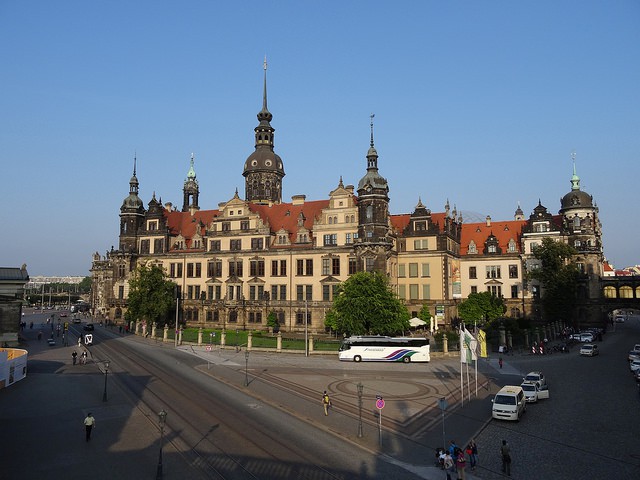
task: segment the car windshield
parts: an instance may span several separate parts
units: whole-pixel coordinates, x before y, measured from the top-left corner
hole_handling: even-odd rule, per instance
[[[522,386],[523,390],[528,391],[535,391],[535,386],[530,384],[523,384]]]
[[[586,345],[582,347],[584,350],[590,350],[594,347],[591,345]]]
[[[539,376],[537,375],[527,375],[525,378],[526,381],[533,381],[531,382],[539,381]]]
[[[516,405],[516,400],[515,396],[507,395],[497,395],[495,399],[494,403],[505,405]]]

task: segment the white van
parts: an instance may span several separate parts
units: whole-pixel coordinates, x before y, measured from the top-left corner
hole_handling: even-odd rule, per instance
[[[519,386],[504,386],[496,395],[492,401],[493,402],[492,411],[492,418],[506,420],[514,420],[518,421],[522,415],[526,410],[526,402],[525,395],[522,388]]]

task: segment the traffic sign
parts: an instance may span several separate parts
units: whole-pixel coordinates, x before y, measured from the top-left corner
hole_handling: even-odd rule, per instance
[[[384,400],[381,396],[377,396],[376,403],[376,407],[381,410],[383,409],[385,405],[385,401]]]
[[[207,346],[206,347],[206,351],[210,352],[211,350],[211,346],[209,345]]]

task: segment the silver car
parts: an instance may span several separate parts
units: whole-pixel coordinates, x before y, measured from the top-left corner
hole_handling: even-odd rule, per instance
[[[599,354],[599,350],[597,345],[595,344],[585,344],[581,346],[580,351],[580,355],[583,356],[594,356]]]

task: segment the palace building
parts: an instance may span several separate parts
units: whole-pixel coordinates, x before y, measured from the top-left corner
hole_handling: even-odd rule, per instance
[[[356,271],[385,271],[392,287],[414,317],[426,303],[439,326],[448,325],[457,314],[456,305],[470,293],[488,290],[505,298],[508,316],[535,315],[531,300],[540,292],[523,282],[527,262],[531,262],[531,247],[550,234],[580,250],[580,263],[586,275],[602,275],[601,229],[597,209],[590,196],[580,190],[575,168],[571,192],[562,198],[560,214],[554,217],[540,204],[527,221],[519,206],[512,221],[463,223],[462,215],[446,201],[443,212],[434,213],[419,200],[412,214],[389,213],[389,185],[378,169],[379,156],[374,145],[373,117],[364,173],[357,186],[344,184],[342,177],[326,199],[308,201],[304,195],[293,196],[290,202],[282,202],[282,187],[285,174],[283,161],[274,149],[273,115],[268,111],[265,63],[263,101],[255,131],[255,147],[244,163],[245,192],[243,198],[238,193],[212,210],[199,206],[199,184],[192,155],[183,190],[182,207],[156,199],[155,193],[146,206],[139,195],[139,183],[134,162],[129,191],[120,208],[119,245],[104,255],[94,254],[92,266],[92,303],[94,311],[117,321],[126,313],[130,276],[139,264],[160,265],[178,288],[181,320],[192,326],[265,329],[268,312],[275,311],[283,331],[303,330],[306,324],[314,331],[323,331],[325,314],[331,307],[335,288]]]

